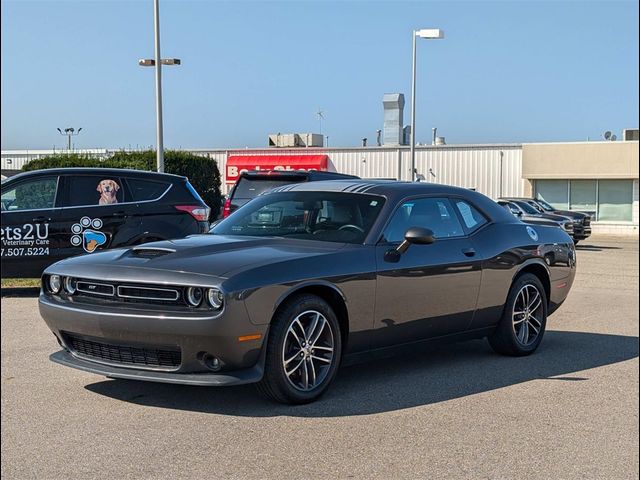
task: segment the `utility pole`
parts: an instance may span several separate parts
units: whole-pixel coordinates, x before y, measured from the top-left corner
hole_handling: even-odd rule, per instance
[[[157,153],[157,172],[164,172],[163,126],[162,107],[162,86],[161,69],[162,65],[181,65],[181,60],[176,58],[166,59],[161,59],[160,46],[159,0],[153,0],[154,8],[154,49],[155,59],[140,59],[137,63],[141,66],[155,66],[156,109],[156,129],[157,143],[156,147]]]
[[[67,150],[69,151],[71,150],[72,140],[72,136],[76,136],[81,132],[82,128],[82,127],[77,130],[77,131],[72,127],[68,127],[63,130],[59,128],[57,128],[58,132],[62,135],[68,137],[68,146]]]

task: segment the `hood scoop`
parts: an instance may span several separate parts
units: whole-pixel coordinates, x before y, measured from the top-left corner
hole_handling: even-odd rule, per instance
[[[157,247],[147,247],[142,246],[134,248],[130,251],[132,256],[140,258],[145,258],[149,259],[163,256],[171,253],[175,253],[176,249]]]

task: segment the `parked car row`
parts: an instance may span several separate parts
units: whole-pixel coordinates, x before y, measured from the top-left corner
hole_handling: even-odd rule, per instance
[[[66,168],[22,173],[2,182],[2,277],[37,277],[48,265],[65,258],[81,254],[91,254],[100,250],[141,244],[149,241],[179,238],[208,231],[209,209],[185,177],[150,172],[116,169]],[[355,179],[359,177],[332,172],[308,171],[254,171],[242,173],[228,194],[220,212],[220,219],[224,218],[264,192],[285,185],[326,180]],[[499,198],[498,204],[526,223],[534,225],[557,225],[569,234],[577,244],[591,235],[591,217],[587,213],[557,210],[540,198]]]
[[[498,199],[497,203],[524,222],[532,224],[551,224],[559,226],[571,236],[576,244],[580,241],[588,238],[591,234],[591,216],[587,213],[572,211],[558,210],[543,200],[539,199],[529,198],[514,197],[512,198],[504,198]]]

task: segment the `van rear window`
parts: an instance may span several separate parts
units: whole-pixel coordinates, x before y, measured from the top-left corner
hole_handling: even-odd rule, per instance
[[[288,184],[299,183],[305,180],[304,177],[290,177],[278,179],[276,178],[268,178],[253,179],[242,177],[238,181],[233,196],[234,198],[243,199],[252,199],[264,192],[273,188]]]

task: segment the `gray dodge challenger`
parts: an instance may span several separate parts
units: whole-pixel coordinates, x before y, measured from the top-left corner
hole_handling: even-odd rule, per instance
[[[390,181],[342,180],[313,182],[283,186],[258,197],[215,226],[209,233],[66,259],[49,267],[43,274],[39,306],[41,314],[63,349],[50,356],[54,362],[107,377],[206,386],[256,383],[260,392],[277,401],[294,404],[314,401],[329,388],[341,363],[359,361],[410,347],[422,348],[434,341],[486,337],[494,351],[515,357],[533,353],[542,341],[548,316],[564,302],[575,278],[576,258],[572,239],[557,226],[526,225],[485,196],[474,191],[441,185]]]

